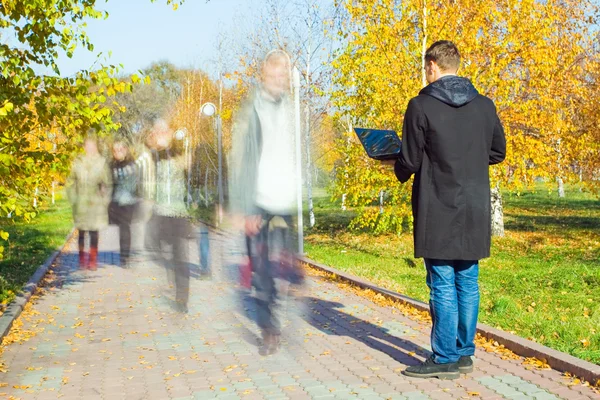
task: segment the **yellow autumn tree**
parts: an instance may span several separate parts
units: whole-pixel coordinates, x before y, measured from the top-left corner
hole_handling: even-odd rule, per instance
[[[571,99],[573,106],[578,112],[574,114],[573,124],[575,128],[574,135],[580,145],[577,149],[579,154],[574,166],[580,180],[584,181],[596,194],[600,194],[600,108],[597,104],[600,104],[600,44],[597,40],[592,48],[581,62],[582,66],[582,75],[581,79],[583,86],[579,96]]]
[[[232,89],[225,88],[219,89],[219,84],[205,73],[198,70],[185,70],[180,72],[180,79],[181,89],[180,96],[175,103],[172,111],[170,120],[173,128],[180,131],[184,134],[176,145],[188,148],[187,152],[190,171],[190,189],[195,192],[207,203],[216,189],[218,176],[218,153],[216,116],[208,117],[201,114],[201,106],[208,102],[212,102],[220,113],[222,122],[223,154],[223,168],[226,172],[224,159],[231,142],[232,109],[239,103]]]
[[[345,43],[335,62],[336,73],[334,99],[341,112],[349,116],[355,125],[401,130],[404,112],[408,102],[423,86],[423,57],[427,45],[442,39],[455,41],[462,55],[462,65],[459,74],[472,80],[478,91],[494,100],[506,131],[508,151],[506,162],[492,169],[493,186],[497,194],[499,185],[518,190],[533,183],[534,178],[569,180],[576,177],[574,165],[583,144],[581,136],[573,135],[577,128],[574,117],[576,111],[574,99],[582,97],[586,89],[582,79],[583,58],[590,47],[589,33],[592,21],[588,18],[592,5],[586,1],[571,1],[510,0],[489,2],[470,0],[406,0],[358,0],[344,3],[346,17],[340,24],[338,33]],[[391,174],[376,163],[366,160],[364,152],[356,152],[355,158],[349,156],[344,168],[360,176],[356,185],[349,185],[343,173],[338,176],[335,194],[346,193],[351,205],[363,207],[375,201],[374,196],[382,190],[395,194],[388,200],[388,205],[405,209],[404,204],[395,203],[394,199],[405,201],[408,188],[388,179]],[[367,207],[362,215],[372,220],[373,209]],[[339,146],[359,146],[352,136],[348,143]]]

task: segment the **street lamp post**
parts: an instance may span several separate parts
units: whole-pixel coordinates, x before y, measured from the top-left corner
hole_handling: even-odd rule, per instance
[[[298,68],[294,66],[293,71],[294,103],[295,107],[295,128],[296,150],[296,162],[297,196],[298,220],[297,224],[298,234],[298,253],[302,255],[304,251],[303,213],[302,192],[302,163],[301,142],[300,109],[300,99],[299,95],[300,89],[300,76]]]
[[[215,115],[216,119],[215,123],[217,132],[217,141],[218,163],[218,194],[219,198],[218,203],[218,222],[220,223],[222,220],[222,212],[224,200],[223,188],[222,175],[222,134],[221,117],[219,113],[217,113],[217,108],[213,103],[207,102],[201,106],[200,111],[202,115],[210,117]]]

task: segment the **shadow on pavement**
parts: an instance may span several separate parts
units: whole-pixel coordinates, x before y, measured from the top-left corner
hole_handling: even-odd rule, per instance
[[[342,303],[330,301],[312,297],[304,297],[307,311],[304,315],[306,321],[315,328],[329,335],[347,336],[360,342],[375,350],[383,352],[398,362],[408,366],[420,364],[420,360],[410,354],[417,354],[425,358],[431,354],[428,350],[405,339],[390,334],[388,329],[379,326],[341,311],[345,307]]]

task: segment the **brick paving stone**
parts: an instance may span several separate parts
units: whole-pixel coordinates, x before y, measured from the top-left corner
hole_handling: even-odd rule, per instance
[[[289,400],[309,400],[312,398],[311,397],[308,393],[304,392],[294,392],[296,393],[289,394],[287,395]]]
[[[491,389],[495,391],[499,394],[505,397],[510,397],[515,396],[524,395],[524,393],[518,391],[518,390],[511,386],[506,384],[501,384],[492,388]]]
[[[435,391],[428,393],[428,395],[432,400],[449,400],[454,399],[449,393],[442,391]]]
[[[403,393],[403,396],[408,400],[429,400],[430,398],[428,395],[421,391],[414,391],[416,392],[411,392]]]
[[[411,383],[417,388],[415,389],[420,390],[426,392],[431,390],[434,391],[442,388],[439,385],[440,380],[436,379],[419,379],[421,380],[416,380]]]
[[[550,393],[555,395],[563,399],[570,399],[578,396],[579,394],[573,390],[568,387],[564,386],[561,387],[556,389],[549,390]]]
[[[243,396],[244,400],[264,400],[265,398],[262,394],[258,393],[254,393],[253,394],[245,395],[244,398]],[[201,398],[196,398],[199,400],[201,400]]]
[[[588,389],[588,387],[582,386],[573,386],[571,389],[576,392],[580,393],[582,397],[583,396],[588,396],[593,394]],[[594,393],[596,396],[600,398],[600,396],[596,393]]]
[[[522,393],[518,393],[516,394],[505,396],[507,399],[516,400],[533,400],[533,397],[527,395]]]
[[[546,391],[541,391],[543,392],[538,392],[532,395],[533,398],[537,400],[555,400],[559,398],[557,396]]]
[[[479,388],[481,389],[474,390],[471,392],[474,392],[479,393],[480,398],[489,398],[500,397],[498,393],[493,390],[486,388]],[[472,390],[470,390],[466,393],[468,394]]]

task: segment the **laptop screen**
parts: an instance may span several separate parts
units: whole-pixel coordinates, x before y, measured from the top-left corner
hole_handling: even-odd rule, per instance
[[[368,129],[360,128],[354,128],[355,131],[369,157],[376,159],[391,159],[396,158],[399,156],[401,149],[401,141],[398,137],[395,131],[391,130]]]

